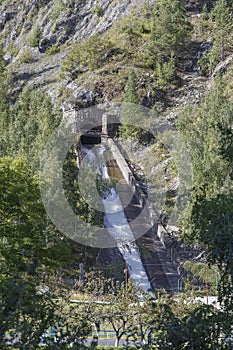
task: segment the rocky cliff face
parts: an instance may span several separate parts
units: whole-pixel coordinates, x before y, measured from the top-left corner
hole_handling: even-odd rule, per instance
[[[78,1],[72,0],[60,0],[50,1],[46,0],[36,1],[23,0],[14,2],[4,1],[0,8],[0,27],[3,44],[6,47],[13,44],[17,46],[27,45],[27,41],[31,34],[32,29],[37,25],[41,29],[39,46],[41,53],[54,44],[62,44],[95,34],[104,32],[114,23],[119,19],[126,15],[133,8],[139,6],[142,2],[135,0],[125,0],[121,1],[113,0],[99,0],[101,1],[91,0]]]
[[[26,83],[36,86],[46,87],[49,92],[54,99],[59,95],[58,90],[67,83],[61,81],[57,84],[57,79],[61,63],[69,50],[69,45],[73,42],[77,42],[81,39],[86,38],[97,33],[103,33],[108,29],[116,22],[128,14],[133,9],[142,5],[143,2],[136,0],[84,0],[80,1],[70,0],[56,0],[52,1],[44,0],[36,1],[38,0],[17,0],[13,1],[2,1],[0,5],[0,22],[1,40],[5,53],[5,57],[9,65],[15,87],[15,92],[20,89]],[[52,55],[45,54],[52,48],[53,52]]]
[[[79,46],[80,42],[97,33],[101,34],[106,33],[110,28],[113,32],[115,42],[122,40],[118,35],[118,27],[112,27],[118,22],[136,10],[139,12],[134,17],[140,17],[140,8],[156,3],[156,0],[54,0],[5,0],[0,2],[0,37],[4,50],[13,90],[13,94],[17,95],[24,85],[28,85],[45,88],[47,92],[59,106],[67,110],[77,102],[81,100],[81,106],[86,106],[116,98],[121,101],[131,63],[130,54],[128,61],[117,58],[111,66],[104,63],[99,70],[88,70],[77,79],[70,79],[68,75],[64,78],[60,75],[61,67],[63,61],[75,46]],[[147,107],[151,107],[158,102],[162,109],[167,109],[168,120],[176,118],[176,108],[192,101],[198,103],[200,95],[206,88],[207,78],[201,74],[198,61],[212,46],[207,29],[204,34],[201,25],[201,13],[203,4],[203,0],[186,2],[187,13],[192,27],[192,39],[189,49],[179,63],[179,75],[180,85],[165,92],[156,87],[153,70],[143,69],[139,59],[131,64],[137,68],[137,87],[140,93],[141,103]],[[144,43],[142,38],[142,45],[136,45],[134,57],[144,49]],[[130,35],[130,23],[126,33]],[[146,31],[140,38],[146,37]]]

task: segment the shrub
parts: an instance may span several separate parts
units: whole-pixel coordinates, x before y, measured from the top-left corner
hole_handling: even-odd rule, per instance
[[[60,47],[56,44],[54,44],[46,50],[46,54],[49,56],[53,55],[59,52],[60,52]]]
[[[96,7],[91,9],[91,13],[94,14],[95,14],[99,17],[103,16],[104,12],[102,8],[100,6],[96,6]]]
[[[19,52],[19,48],[16,46],[15,42],[11,41],[8,45],[6,51],[8,53],[11,55],[16,57]]]
[[[157,84],[162,88],[166,88],[167,86],[171,84],[175,81],[176,71],[175,58],[173,53],[168,61],[162,62],[158,61],[156,64],[156,66],[154,74],[157,79]]]
[[[39,26],[37,24],[33,29],[30,36],[29,35],[28,44],[32,47],[38,47],[39,45],[41,34],[41,30]]]
[[[22,53],[19,58],[20,63],[29,63],[33,61],[33,58],[32,53],[29,49],[25,49]]]
[[[62,66],[62,73],[66,72],[70,73],[72,78],[75,78],[81,73],[87,69],[92,70],[96,69],[102,66],[102,64],[106,62],[114,53],[114,49],[113,45],[109,39],[106,39],[100,35],[96,34],[88,38],[86,42],[75,43],[71,52],[64,60]]]
[[[53,7],[49,16],[49,17],[52,22],[56,22],[56,21],[59,16],[63,11],[65,7],[63,2],[60,0],[56,0],[55,3],[54,7]]]

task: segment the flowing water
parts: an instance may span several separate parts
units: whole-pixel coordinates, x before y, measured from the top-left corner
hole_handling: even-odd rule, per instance
[[[121,253],[127,265],[130,277],[135,285],[139,286],[142,290],[147,291],[151,288],[149,281],[142,263],[138,249],[134,239],[133,233],[129,225],[119,196],[115,189],[111,187],[105,198],[102,199],[105,210],[104,224],[110,235],[112,235],[117,242],[117,246]],[[91,164],[95,164],[96,170],[104,179],[109,179],[108,171],[104,161],[103,160],[103,155],[106,149],[103,145],[99,145],[90,149],[86,147],[82,146],[82,151],[86,161]]]

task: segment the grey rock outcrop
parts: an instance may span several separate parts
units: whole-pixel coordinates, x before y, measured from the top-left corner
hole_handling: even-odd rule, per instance
[[[40,41],[39,45],[42,51],[54,44],[63,44],[66,42],[74,41],[98,33],[103,33],[118,20],[128,14],[130,11],[143,3],[136,0],[123,0],[119,1],[99,0],[100,1],[92,0],[81,1],[67,0],[45,1],[28,0],[24,0],[19,2],[9,2],[2,6],[0,4],[0,29],[2,32],[2,40],[5,47],[13,42],[16,45],[23,44],[27,45],[27,40],[35,26],[40,27]],[[150,0],[153,4],[154,0]]]
[[[73,42],[78,44],[79,40],[87,38],[92,35],[104,32],[119,20],[125,16],[131,11],[146,2],[152,3],[156,0],[143,1],[135,0],[84,0],[80,1],[70,0],[20,0],[11,1],[9,0],[0,5],[0,30],[3,47],[6,53],[5,58],[13,74],[12,78],[16,84],[15,91],[19,91],[23,85],[28,84],[32,86],[37,86],[46,87],[46,90],[55,101],[59,95],[59,90],[67,87],[70,82],[65,80],[58,83],[57,79],[59,75],[61,64],[69,51],[69,45]],[[73,99],[77,97],[83,101],[85,106],[93,104],[95,98],[101,95],[101,91],[87,91],[83,92],[83,87],[75,87],[75,89],[69,88]],[[58,47],[58,51],[62,44],[61,52],[54,52],[52,56],[47,56],[46,51],[54,46]]]

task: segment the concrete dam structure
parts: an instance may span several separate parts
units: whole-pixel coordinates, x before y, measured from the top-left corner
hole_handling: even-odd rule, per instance
[[[128,267],[129,275],[134,281],[138,280],[133,276],[141,273],[141,286],[145,291],[151,289],[155,290],[159,289],[163,289],[172,294],[176,293],[179,282],[179,276],[177,271],[177,267],[171,259],[170,255],[160,240],[158,233],[158,225],[153,224],[151,218],[151,212],[147,202],[146,195],[140,186],[117,145],[112,137],[113,127],[116,123],[116,118],[113,118],[111,113],[95,113],[95,116],[81,111],[71,110],[64,112],[63,118],[69,120],[69,124],[73,124],[73,130],[77,135],[76,153],[78,157],[78,163],[81,164],[83,156],[82,151],[82,146],[101,145],[111,153],[111,158],[114,160],[120,184],[117,188],[117,193],[124,209],[124,213],[131,231],[135,239],[135,243],[129,250],[119,243],[118,247]],[[130,251],[135,254],[136,250],[141,263],[134,267],[139,271],[132,271],[129,261],[129,257]],[[148,279],[151,288],[146,288],[146,278]],[[145,232],[142,236],[139,232]],[[136,220],[140,216],[140,221]]]

